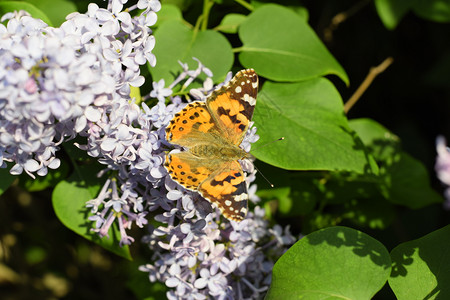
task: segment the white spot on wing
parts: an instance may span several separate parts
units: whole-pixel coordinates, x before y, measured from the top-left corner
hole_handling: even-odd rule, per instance
[[[255,106],[256,102],[256,99],[247,94],[245,94],[242,98],[244,101],[250,103],[250,105]]]
[[[226,207],[227,206],[231,206],[232,202],[233,201],[227,200],[225,202]]]
[[[238,86],[235,88],[235,92],[237,93],[241,93],[242,89],[240,86]]]
[[[234,196],[233,200],[234,199],[237,202],[248,200],[248,195],[245,193],[242,194]]]

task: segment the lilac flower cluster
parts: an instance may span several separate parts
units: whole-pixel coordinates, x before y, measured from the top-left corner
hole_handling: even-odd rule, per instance
[[[74,13],[67,16],[67,20],[58,28],[49,27],[43,21],[30,17],[26,12],[8,13],[2,17],[1,22],[8,20],[7,26],[0,23],[0,167],[6,168],[6,162],[14,163],[10,170],[11,174],[20,174],[24,171],[34,178],[34,173],[43,176],[47,174],[49,168],[57,168],[61,162],[55,157],[55,153],[62,142],[78,135],[89,135],[96,123],[102,116],[103,111],[122,98],[129,99],[130,86],[139,87],[144,83],[144,78],[140,75],[139,66],[148,62],[153,67],[157,61],[151,52],[156,42],[149,27],[156,22],[156,12],[160,9],[160,1],[141,1],[125,10],[126,0],[110,0],[107,9],[100,8],[95,4],[90,4],[86,14]],[[128,13],[135,9],[143,9],[143,13],[133,17]]]
[[[95,223],[95,231],[101,236],[107,235],[111,226],[116,220],[121,234],[120,245],[129,245],[135,240],[126,233],[133,223],[142,228],[148,222],[145,218],[147,211],[152,211],[158,208],[169,209],[170,205],[165,205],[163,194],[168,192],[161,190],[168,173],[163,166],[166,145],[164,129],[173,115],[184,107],[180,97],[171,97],[171,102],[166,106],[166,97],[172,95],[173,84],[166,88],[163,80],[157,83],[153,83],[154,89],[147,98],[157,98],[157,103],[150,109],[143,101],[142,109],[132,101],[125,100],[121,98],[114,99],[106,106],[95,108],[99,116],[88,130],[87,145],[75,144],[81,149],[86,151],[90,156],[95,157],[106,167],[104,173],[109,170],[114,172],[108,172],[112,177],[107,179],[97,198],[88,201],[87,207],[91,208],[92,216],[88,218]],[[183,71],[174,83],[186,82],[202,73],[212,76],[209,70],[200,63],[195,74],[188,70]],[[154,197],[161,194],[161,199]]]
[[[179,84],[186,89],[201,72],[208,75],[203,87],[189,90],[193,99],[203,99],[214,90],[210,70],[198,62],[197,70],[190,70],[182,63],[183,71],[167,88],[163,80],[153,83],[154,90],[148,95],[158,102],[151,108],[142,103],[143,111],[131,101],[117,103],[114,108],[104,112],[92,131],[102,134],[90,134],[88,144],[80,147],[87,150],[91,155],[99,158],[109,169],[117,171],[116,176],[107,179],[98,197],[87,204],[93,214],[89,219],[95,222],[95,231],[102,236],[107,235],[112,223],[117,222],[121,236],[120,245],[133,243],[134,239],[125,232],[133,223],[140,227],[147,224],[146,215],[150,213],[161,225],[155,228],[150,225],[150,234],[143,239],[153,252],[152,262],[139,269],[149,273],[150,282],[162,281],[171,289],[167,295],[169,299],[244,298],[259,298],[267,289],[270,283],[270,275],[273,263],[294,240],[288,230],[283,231],[278,225],[271,229],[264,219],[265,211],[257,206],[242,223],[222,221],[220,212],[198,194],[185,189],[172,180],[163,166],[165,152],[169,149],[165,136],[165,127],[176,112],[180,111],[185,105],[179,96],[172,96],[174,87]],[[256,128],[252,126],[240,146],[249,151],[252,143],[258,139]],[[249,174],[247,178],[248,185],[255,180],[255,171],[251,162],[243,161],[243,166]],[[256,185],[251,185],[249,189],[250,199],[257,202]],[[231,72],[225,81],[220,86],[231,79]]]
[[[148,272],[150,281],[161,281],[174,290],[167,292],[168,299],[261,299],[271,283],[271,273],[274,261],[295,241],[288,229],[283,231],[280,225],[276,225],[272,230],[264,219],[265,210],[256,206],[254,212],[249,213],[244,221],[239,223],[232,221],[221,222],[219,213],[214,211],[203,216],[198,216],[192,213],[196,207],[200,207],[206,203],[195,203],[195,196],[184,193],[178,195],[181,203],[177,205],[169,212],[159,215],[158,220],[165,224],[152,230],[150,235],[143,239],[154,252],[153,258],[155,262],[140,267],[141,271]],[[176,192],[169,192],[172,196]],[[190,207],[190,211],[184,210]]]

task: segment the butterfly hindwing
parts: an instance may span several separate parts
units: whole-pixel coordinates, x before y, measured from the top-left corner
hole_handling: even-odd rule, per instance
[[[244,173],[241,166],[238,161],[233,161],[223,165],[206,180],[200,185],[199,190],[200,194],[218,207],[226,218],[237,221],[243,220],[247,212],[248,198],[247,185],[246,185]]]
[[[171,178],[186,188],[190,190],[196,191],[201,183],[209,178],[213,172],[210,165],[204,163],[201,158],[199,158],[186,151],[182,152],[178,151],[171,151],[166,157],[165,166],[169,173]]]

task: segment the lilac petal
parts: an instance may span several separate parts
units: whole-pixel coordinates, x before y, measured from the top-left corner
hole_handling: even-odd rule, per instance
[[[22,165],[18,164],[15,164],[10,170],[10,174],[14,175],[18,175],[22,174],[23,170],[23,169]]]
[[[190,233],[191,229],[191,227],[189,223],[183,223],[182,225],[181,223],[180,229],[182,233],[186,234]]]
[[[134,87],[138,87],[142,86],[145,82],[145,78],[142,76],[137,76],[136,78],[129,82],[130,85]]]
[[[117,14],[122,11],[123,7],[123,3],[122,5],[121,1],[117,0],[113,0],[112,3],[112,13]]]
[[[200,278],[196,280],[195,279],[194,286],[194,287],[198,289],[202,289],[206,287],[208,283],[208,279],[206,278]]]
[[[150,172],[151,176],[158,179],[161,178],[163,178],[167,173],[167,172],[163,166],[160,166],[156,168],[152,168]]]
[[[130,135],[130,130],[127,125],[122,124],[120,126],[119,124],[118,130],[116,134],[117,139],[120,140],[126,140]]]
[[[204,278],[208,278],[210,277],[210,273],[208,269],[203,268],[203,269],[200,270],[200,276]]]
[[[161,9],[161,5],[160,1],[154,0],[149,0],[152,11],[157,12]]]
[[[38,175],[44,177],[42,176],[46,176],[48,173],[48,168],[44,166],[45,167],[40,168],[37,172]]]
[[[108,152],[114,150],[117,145],[117,143],[116,145],[117,140],[112,138],[108,138],[102,142],[101,145],[101,149]]]
[[[108,21],[112,19],[112,15],[110,11],[106,10],[107,9],[99,8],[101,9],[97,9],[95,13],[97,18],[101,21]]]
[[[175,277],[172,277],[168,279],[165,282],[166,286],[169,287],[174,287],[178,286],[178,285],[180,282],[180,280]]]
[[[93,122],[97,122],[99,121],[101,117],[101,113],[100,112],[97,108],[90,106],[88,106],[85,111],[84,114],[89,121]]]
[[[81,116],[76,120],[74,128],[77,133],[81,132],[82,131],[86,128],[87,124],[87,120],[85,116]]]
[[[30,172],[34,172],[38,170],[40,167],[40,165],[36,160],[32,159],[28,159],[25,164],[24,166],[26,170]]]
[[[108,21],[101,27],[101,31],[104,36],[115,36],[120,30],[120,28],[117,21],[109,20],[111,21]]]
[[[54,158],[48,166],[48,168],[52,169],[56,169],[59,168],[59,167],[61,163],[60,159],[56,158]]]
[[[184,194],[180,191],[176,190],[172,190],[167,193],[167,197],[168,199],[173,201],[176,200],[180,199],[183,195]]]
[[[154,26],[152,25],[156,24],[157,20],[157,14],[154,12],[152,11],[148,13],[146,17],[145,22],[146,26]]]
[[[172,264],[169,269],[169,274],[174,275],[180,275],[181,269],[179,265],[177,264]]]
[[[119,58],[119,54],[117,52],[110,48],[107,48],[103,50],[103,55],[107,60],[112,61],[117,61]]]

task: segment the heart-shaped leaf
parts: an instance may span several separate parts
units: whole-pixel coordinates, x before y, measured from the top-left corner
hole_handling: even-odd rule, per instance
[[[178,21],[171,20],[163,23],[155,32],[156,45],[153,52],[157,58],[157,65],[150,69],[154,82],[164,78],[167,84],[173,81],[181,71],[178,61],[188,64],[193,70],[197,67],[198,63],[192,59],[194,57],[198,59],[208,68],[214,73],[214,80],[223,79],[232,66],[233,60],[233,55],[231,46],[226,38],[218,32],[210,30],[195,32]]]
[[[450,224],[419,239],[401,244],[392,250],[391,255],[393,263],[391,276],[389,280],[389,283],[398,300],[409,299],[450,299],[450,289],[447,283],[450,282],[450,257],[448,254],[450,246]]]
[[[254,120],[261,138],[257,144],[261,145],[285,136],[284,140],[251,152],[259,159],[275,166],[291,170],[341,170],[354,171],[358,173],[376,172],[376,166],[371,159],[367,157],[363,144],[355,134],[349,129],[346,118],[343,112],[343,105],[339,94],[333,85],[328,80],[321,78],[295,83],[275,83],[267,81],[261,89],[255,109]]]
[[[382,288],[389,276],[391,263],[388,251],[380,242],[361,232],[350,228],[342,227],[330,227],[312,233],[304,237],[287,251],[276,263],[273,269],[272,283],[266,298],[268,300],[281,299],[370,299]]]
[[[241,64],[246,67],[252,67],[262,76],[275,81],[301,81],[329,74],[334,74],[338,76],[348,85],[349,80],[344,70],[329,52],[304,19],[290,9],[274,4],[269,4],[260,7],[250,14],[245,21],[239,26],[239,35],[243,43],[239,57]]]

